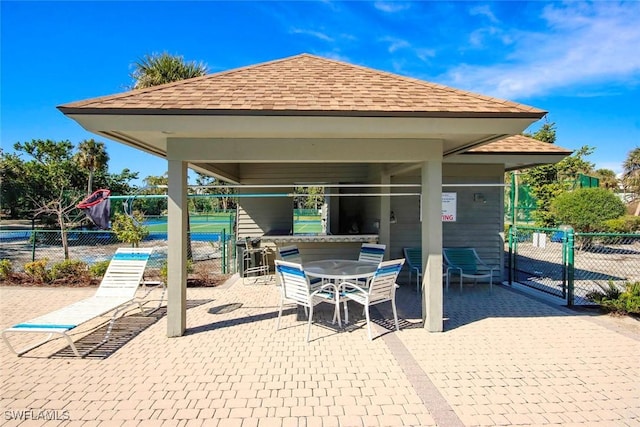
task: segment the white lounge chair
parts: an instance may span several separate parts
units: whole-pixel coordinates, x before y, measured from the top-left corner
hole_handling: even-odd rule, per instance
[[[144,311],[141,298],[136,298],[136,293],[142,280],[144,271],[153,249],[149,248],[119,248],[115,253],[95,294],[90,297],[39,317],[17,324],[2,331],[2,337],[8,348],[19,356],[49,341],[55,335],[59,335],[65,338],[76,356],[80,357],[85,356],[108,341],[114,322],[123,309],[137,303],[142,312],[148,314],[153,310]],[[86,322],[114,310],[106,335],[102,341],[82,354],[77,349],[68,332]],[[9,340],[9,334],[30,333],[48,334],[45,339],[21,350],[16,351]],[[163,291],[160,303],[165,295]]]

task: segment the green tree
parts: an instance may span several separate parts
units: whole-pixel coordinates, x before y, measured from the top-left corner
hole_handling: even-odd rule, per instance
[[[623,182],[625,190],[634,194],[634,200],[638,202],[634,215],[639,217],[640,213],[640,147],[637,147],[629,152],[623,164]]]
[[[16,143],[13,148],[20,155],[27,154],[32,159],[15,165],[21,172],[18,185],[27,191],[26,197],[29,202],[33,217],[54,218],[61,233],[62,245],[65,259],[69,258],[67,231],[69,224],[80,219],[81,213],[75,206],[82,198],[83,193],[81,190],[85,177],[76,165],[73,154],[73,145],[70,141],[33,140],[30,142]]]
[[[185,62],[182,56],[174,55],[165,52],[160,54],[153,54],[144,56],[134,63],[134,72],[130,75],[133,80],[132,89],[141,89],[201,76],[205,75],[208,71],[206,65],[202,63],[190,62]]]
[[[15,219],[31,216],[32,205],[26,196],[29,188],[28,183],[25,178],[24,163],[18,155],[11,153],[7,153],[0,149],[0,207],[4,210],[8,210],[10,218]]]
[[[538,226],[551,227],[558,225],[557,221],[550,209],[552,201],[561,194],[570,190],[580,174],[592,174],[595,165],[584,158],[593,153],[594,147],[584,146],[556,164],[543,165],[528,169],[519,175],[519,184],[526,185],[531,189],[531,193],[537,201],[537,206],[532,215]],[[554,144],[557,138],[556,126],[555,122],[546,122],[533,134],[524,135],[547,143]]]
[[[77,163],[88,171],[87,195],[91,194],[93,190],[92,188],[93,184],[94,175],[97,170],[106,168],[109,158],[105,148],[105,144],[101,142],[97,142],[93,139],[81,141],[78,147],[78,151],[75,157]]]
[[[581,188],[571,192],[566,192],[557,196],[551,204],[551,210],[554,215],[561,223],[571,225],[576,231],[585,232],[590,232],[603,230],[605,221],[623,216],[626,210],[624,203],[613,193],[603,188]]]
[[[148,227],[143,225],[144,217],[138,210],[129,215],[122,213],[115,213],[114,220],[112,223],[112,229],[118,239],[122,242],[131,244],[134,247],[138,247],[140,242],[149,235]]]
[[[599,178],[600,183],[600,187],[605,188],[612,191],[617,191],[619,183],[614,171],[609,169],[599,169],[595,171],[595,176]]]
[[[193,204],[194,210],[200,211],[207,209],[220,209],[224,210],[235,209],[236,205],[236,192],[234,188],[228,187],[228,183],[219,179],[199,173],[196,174],[196,184],[204,187],[196,188],[195,192],[202,195],[211,194],[215,194],[217,197],[199,199]],[[207,188],[207,186],[216,186],[216,188]]]
[[[555,122],[549,123],[547,120],[537,131],[532,134],[524,133],[524,135],[550,144],[555,144],[556,140],[556,126]]]

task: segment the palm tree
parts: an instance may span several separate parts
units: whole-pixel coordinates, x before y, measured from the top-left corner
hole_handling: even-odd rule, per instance
[[[639,217],[640,215],[640,147],[636,147],[635,149],[631,150],[623,164],[623,179],[626,189],[635,194],[635,198],[638,203],[634,215]]]
[[[166,52],[159,54],[146,55],[133,64],[135,68],[131,76],[134,81],[132,89],[141,89],[178,81],[205,75],[208,71],[206,65],[202,63],[190,62],[185,62],[182,56],[172,55]],[[188,259],[192,260],[192,255],[190,233],[188,233]],[[189,232],[190,230],[190,221],[187,221],[187,226]]]
[[[595,175],[599,178],[600,183],[600,187],[615,191],[618,189],[618,179],[614,171],[609,169],[599,169],[595,171]]]
[[[92,193],[93,178],[95,171],[104,167],[108,164],[109,158],[105,148],[105,144],[101,142],[97,142],[93,139],[81,141],[78,147],[78,152],[75,157],[79,165],[89,171],[87,190],[88,195]]]
[[[131,75],[133,82],[132,89],[141,89],[191,78],[205,75],[208,71],[206,65],[202,63],[190,62],[185,62],[182,56],[172,55],[165,52],[161,54],[156,54],[146,55],[133,64],[135,69]]]

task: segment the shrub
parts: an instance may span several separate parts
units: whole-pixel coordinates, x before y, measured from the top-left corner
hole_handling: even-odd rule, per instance
[[[89,271],[92,277],[97,278],[99,279],[103,277],[110,263],[109,259],[104,261],[100,261],[93,264],[89,267]]]
[[[13,272],[13,266],[10,260],[6,259],[2,259],[1,261],[0,259],[0,280],[6,280],[10,277]]]
[[[616,314],[640,314],[640,282],[627,282],[623,291],[618,288],[611,282],[607,288],[601,285],[602,291],[595,291],[588,294],[587,297],[598,304],[605,309]]]
[[[604,221],[603,223],[605,232],[614,233],[632,233],[640,231],[640,218],[632,215],[626,215],[621,217]]]
[[[82,261],[78,260],[65,260],[53,265],[51,269],[50,274],[52,280],[67,279],[77,279],[86,276],[88,271],[88,267],[86,263]]]
[[[160,274],[161,278],[165,284],[167,283],[168,279],[168,263],[165,261],[162,266],[160,270]],[[193,261],[189,260],[187,260],[187,274],[189,274],[193,273],[194,269]]]
[[[112,229],[119,241],[132,244],[132,246],[137,247],[142,240],[149,235],[148,227],[142,225],[144,218],[141,212],[135,211],[132,216],[120,213],[116,213],[112,224]]]
[[[575,191],[561,194],[552,201],[551,208],[553,215],[562,223],[570,225],[577,231],[582,232],[589,232],[602,230],[604,227],[604,221],[621,217],[625,212],[625,205],[616,195],[605,189],[601,188],[582,188]]]
[[[43,283],[47,283],[51,281],[51,277],[50,272],[47,268],[48,259],[44,259],[27,263],[24,266],[24,271],[31,279],[36,280]]]

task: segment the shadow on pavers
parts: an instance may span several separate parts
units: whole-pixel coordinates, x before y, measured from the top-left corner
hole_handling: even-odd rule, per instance
[[[166,305],[160,307],[149,315],[145,315],[139,312],[118,318],[116,320],[113,326],[109,340],[83,358],[88,359],[104,360],[113,354],[138,335],[151,326],[156,323],[168,313]],[[101,326],[75,342],[76,347],[81,354],[90,349],[103,340],[109,326],[108,322]],[[77,359],[70,347],[66,346],[52,355],[51,358],[60,358]],[[187,309],[194,308],[213,301],[209,299],[201,300],[187,300]]]

